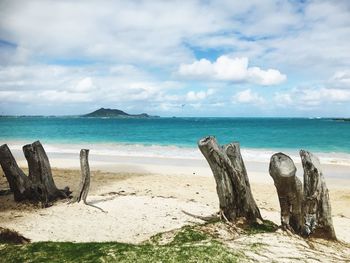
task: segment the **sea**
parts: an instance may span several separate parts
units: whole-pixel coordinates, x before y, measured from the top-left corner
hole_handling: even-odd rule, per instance
[[[321,118],[212,118],[200,117],[182,118],[178,117],[168,118],[156,118],[134,119],[70,117],[0,117],[0,143],[6,143],[15,148],[20,148],[25,143],[30,143],[36,140],[40,140],[48,151],[65,152],[71,152],[80,147],[90,148],[97,154],[158,157],[179,158],[202,158],[197,148],[198,140],[208,135],[215,136],[219,143],[223,144],[238,141],[245,156],[253,160],[258,161],[266,158],[275,152],[286,152],[297,156],[300,149],[309,150],[321,156],[326,162],[344,164],[350,164],[350,122]]]

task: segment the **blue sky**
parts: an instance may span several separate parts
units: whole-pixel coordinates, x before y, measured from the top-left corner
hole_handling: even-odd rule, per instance
[[[0,2],[0,114],[29,114],[52,115],[81,114],[103,107],[118,108],[131,113],[145,112],[163,116],[277,116],[313,117],[322,116],[350,116],[350,2],[345,0],[331,1],[275,1],[271,0],[233,1],[229,0],[215,1],[103,1],[4,1]]]

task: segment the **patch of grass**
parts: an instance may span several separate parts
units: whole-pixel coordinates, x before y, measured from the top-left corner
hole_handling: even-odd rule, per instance
[[[254,242],[256,243],[252,243],[250,246],[250,250],[257,252],[258,251],[264,246],[264,244],[259,242]]]
[[[250,235],[259,233],[274,232],[278,229],[278,226],[276,224],[269,220],[264,220],[262,224],[260,224],[256,223],[249,226],[245,229],[246,234]]]
[[[193,227],[185,226],[176,233],[171,242],[161,245],[149,242],[137,245],[115,242],[95,243],[47,242],[40,242],[24,245],[4,245],[0,246],[0,257],[3,262],[106,262],[170,262],[240,262],[243,256],[241,253],[236,253],[223,244],[215,240],[209,235],[197,230]],[[152,238],[155,240],[161,240],[161,233]]]
[[[198,242],[211,239],[213,238],[209,235],[200,231],[194,229],[193,227],[189,226],[185,226],[176,234],[171,244],[183,244],[193,242]]]
[[[149,241],[144,242],[146,243],[155,244],[159,244],[163,237],[164,233],[160,233],[153,235],[149,240]]]

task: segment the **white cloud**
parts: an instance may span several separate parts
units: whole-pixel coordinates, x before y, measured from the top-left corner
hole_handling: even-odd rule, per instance
[[[38,92],[37,96],[42,99],[44,103],[50,102],[57,103],[85,102],[89,102],[93,100],[93,96],[91,94],[85,93],[72,93],[65,91],[50,90],[46,91]]]
[[[14,0],[12,1],[0,1],[0,38],[18,45],[13,51],[18,55],[6,56],[6,61],[11,60],[17,63],[33,58],[80,57],[102,61],[118,61],[124,63],[151,63],[157,65],[187,63],[193,59],[193,53],[189,46],[203,50],[210,48],[235,52],[235,56],[248,57],[255,60],[259,59],[270,64],[282,63],[289,66],[303,65],[303,71],[306,64],[326,70],[340,65],[348,67],[350,59],[349,44],[350,28],[349,1],[316,1],[296,2],[272,0],[266,1],[230,1],[226,0],[210,1],[107,1],[102,5],[96,1],[50,1],[38,0],[34,1]]]
[[[73,87],[70,90],[74,92],[89,92],[95,89],[95,87],[91,78],[89,76],[78,81],[78,83]]]
[[[18,91],[0,91],[0,101],[5,102],[27,103],[35,100],[35,105],[60,104],[74,103],[89,102],[93,101],[93,97],[91,94],[83,93],[73,93],[66,91],[47,90],[45,91],[30,91],[26,92]]]
[[[188,101],[195,101],[205,99],[207,95],[206,94],[204,91],[197,92],[191,91],[189,92],[188,92],[186,97]]]
[[[214,94],[215,91],[213,89],[209,89],[206,91],[199,91],[197,92],[193,91],[189,91],[186,95],[186,100],[189,101],[194,101],[203,100],[207,98],[209,96],[213,94]]]
[[[350,71],[338,71],[331,77],[329,81],[329,85],[331,85],[337,88],[341,88],[350,89]]]
[[[50,103],[55,101],[60,104],[66,104],[86,102],[95,102],[98,106],[103,106],[109,103],[119,103],[132,104],[133,102],[172,101],[176,100],[176,96],[172,95],[169,91],[178,89],[180,84],[173,81],[159,81],[133,67],[125,65],[115,66],[114,65],[109,68],[87,67],[75,67],[71,68],[60,66],[22,66],[0,67],[0,102],[23,103],[30,104],[33,100],[37,105]],[[106,77],[99,72],[113,72],[112,76],[108,75]],[[132,73],[130,76],[130,69]]]
[[[335,103],[349,102],[350,100],[350,90],[346,90],[329,88],[320,88],[322,89],[305,91],[304,96],[304,100],[309,101],[313,101],[321,103],[322,101],[327,102],[337,102]]]
[[[201,59],[198,61],[196,61],[191,64],[181,64],[179,70],[179,74],[181,75],[188,76],[192,76],[205,77],[210,78],[210,76],[209,75],[213,73],[213,69],[212,65],[210,61],[206,59]]]
[[[293,101],[292,94],[288,93],[275,93],[274,97],[274,101],[276,104],[280,106],[285,107],[289,106],[293,104]]]
[[[331,88],[326,88],[296,88],[290,91],[285,92],[281,93],[282,92],[275,93],[274,98],[275,103],[279,106],[284,107],[296,107],[302,109],[311,109],[319,107],[323,107],[334,104],[345,104],[350,102],[350,90]]]
[[[32,66],[4,66],[0,67],[0,90],[15,90],[48,89],[56,88],[63,84],[77,74],[79,74],[75,69],[68,70],[67,68],[60,66],[54,66],[34,65]]]
[[[220,80],[224,80],[241,81],[247,78],[248,59],[246,58],[230,58],[226,56],[220,56],[212,65],[213,69],[212,70],[214,79],[215,78]]]
[[[283,1],[275,0],[261,1],[199,0],[151,1],[106,1],[102,4],[93,0],[79,1],[12,0],[0,2],[0,89],[3,99],[0,103],[0,111],[7,111],[7,107],[21,109],[16,102],[24,101],[34,94],[44,94],[49,91],[50,99],[56,99],[63,104],[66,98],[68,103],[80,102],[79,94],[84,93],[82,100],[94,105],[119,103],[126,107],[146,108],[149,104],[161,114],[162,108],[158,106],[162,103],[169,109],[177,109],[180,101],[187,101],[188,96],[192,102],[211,100],[209,108],[216,104],[231,100],[223,95],[232,92],[232,83],[242,82],[249,88],[254,84],[271,85],[284,83],[287,74],[291,82],[300,87],[300,80],[310,83],[317,83],[318,87],[295,91],[286,86],[275,96],[289,105],[318,105],[327,102],[328,110],[332,111],[334,105],[347,101],[349,89],[350,47],[350,1]],[[212,85],[222,91],[214,96],[205,93]],[[271,99],[268,95],[271,91],[264,89],[264,99]],[[349,107],[344,107],[344,114],[349,114]],[[214,56],[219,56],[215,62],[208,59]],[[179,77],[186,76],[199,81]],[[35,105],[27,102],[28,108]],[[330,72],[337,72],[330,78]],[[59,112],[62,107],[56,107]]]
[[[187,60],[192,57],[191,51],[182,45],[184,39],[201,34],[209,34],[219,30],[227,18],[221,17],[217,11],[208,12],[208,6],[195,1],[107,1],[103,4],[93,1],[58,1],[50,2],[39,0],[31,2],[20,0],[0,1],[0,38],[9,41],[29,50],[32,56],[60,57],[69,58],[73,56],[106,61],[112,61],[142,63],[150,63],[157,65],[172,64]]]
[[[194,62],[190,64],[181,64],[178,70],[178,73],[183,76],[195,78],[200,79],[208,79],[239,82],[245,81],[250,82],[261,85],[275,85],[280,84],[286,80],[286,76],[282,74],[277,70],[273,69],[263,70],[258,67],[248,67],[248,58],[244,57],[240,58],[231,58],[227,56],[219,56],[216,61],[212,63],[206,59],[202,59]]]
[[[248,68],[248,78],[254,83],[256,83],[262,85],[274,85],[283,83],[286,79],[286,75],[282,74],[277,70],[273,69],[263,70],[257,67],[250,67],[252,68]]]
[[[258,105],[259,104],[263,104],[265,101],[260,95],[254,92],[250,89],[246,89],[237,93],[233,96],[233,99],[235,102],[247,104],[254,104]]]

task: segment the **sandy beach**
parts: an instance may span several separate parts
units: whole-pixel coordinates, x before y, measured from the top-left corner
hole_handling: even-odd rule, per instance
[[[59,201],[53,206],[45,209],[41,209],[30,205],[14,203],[12,195],[0,196],[0,218],[2,226],[16,230],[33,241],[70,241],[74,242],[105,241],[115,241],[133,243],[140,243],[160,232],[170,231],[189,224],[203,223],[203,221],[188,215],[182,211],[197,215],[206,216],[216,213],[218,209],[218,198],[216,194],[215,182],[208,165],[204,159],[162,158],[119,156],[106,156],[96,155],[92,153],[90,157],[91,177],[91,186],[88,198],[88,206],[81,204],[69,204],[65,201]],[[337,236],[343,245],[330,246],[321,242],[319,246],[330,247],[331,253],[345,256],[350,250],[350,205],[350,180],[345,178],[350,166],[328,164],[323,166],[330,195],[334,225]],[[251,161],[247,160],[246,164],[252,187],[253,194],[264,218],[279,224],[279,205],[276,191],[273,182],[268,173],[268,163]],[[56,185],[61,188],[69,186],[74,192],[77,188],[80,180],[79,159],[77,154],[71,154],[49,153],[50,160]],[[299,253],[300,247],[307,246],[307,242],[294,236],[290,237],[281,232],[273,240],[271,236],[257,235],[255,238],[268,243],[272,248],[291,238],[297,238],[298,242],[293,243],[295,253]],[[26,163],[20,152],[14,151],[19,164],[26,172]],[[7,189],[7,182],[1,173],[1,189]],[[298,176],[303,175],[298,163]],[[336,171],[336,176],[332,177],[330,171]],[[284,254],[283,250],[274,253]]]
[[[0,0],[0,177],[0,263],[35,262],[123,262],[128,263],[169,262],[280,262],[350,262],[350,0],[266,1],[193,0],[185,1],[46,1]]]

